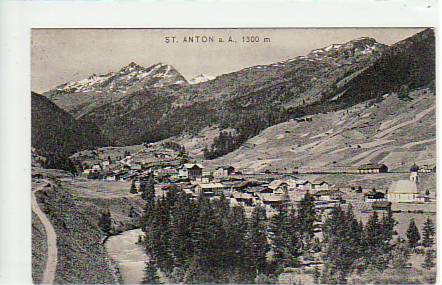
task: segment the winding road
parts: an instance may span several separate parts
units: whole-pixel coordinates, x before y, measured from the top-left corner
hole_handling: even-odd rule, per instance
[[[40,191],[45,186],[41,186],[34,191],[32,191],[31,198],[32,210],[38,217],[44,226],[47,238],[47,246],[48,250],[47,255],[46,266],[41,280],[41,284],[53,284],[54,282],[57,263],[57,237],[54,229],[48,218],[40,208],[36,199],[35,194],[36,191]],[[47,181],[43,181],[46,183]]]

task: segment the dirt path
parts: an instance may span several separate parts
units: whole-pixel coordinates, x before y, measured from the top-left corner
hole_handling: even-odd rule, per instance
[[[47,238],[47,249],[48,247],[46,266],[43,275],[42,279],[41,284],[53,284],[54,282],[57,263],[57,237],[54,229],[48,218],[40,208],[36,199],[35,194],[36,191],[40,191],[44,186],[38,188],[34,191],[32,191],[31,196],[32,211],[36,214],[44,226]]]

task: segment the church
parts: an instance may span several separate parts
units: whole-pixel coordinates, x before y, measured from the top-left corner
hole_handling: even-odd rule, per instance
[[[415,164],[410,168],[410,173],[409,180],[402,180],[394,181],[391,185],[388,190],[387,197],[387,201],[395,203],[421,203],[425,202],[425,195],[421,194],[418,187],[420,180],[418,173],[420,168]]]

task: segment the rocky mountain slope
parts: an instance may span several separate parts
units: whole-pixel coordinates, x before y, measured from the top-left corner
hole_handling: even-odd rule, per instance
[[[72,154],[80,150],[97,147],[106,144],[106,142],[97,126],[83,119],[78,120],[74,119],[72,115],[63,110],[43,96],[37,94],[32,92],[31,97],[32,110],[31,135],[31,139],[32,147],[35,148],[37,153],[47,158],[47,167],[59,168],[63,168],[67,162],[67,157]]]
[[[78,118],[95,108],[107,103],[111,103],[119,100],[127,95],[136,91],[145,90],[173,85],[188,85],[186,79],[177,71],[172,66],[160,63],[145,68],[133,62],[132,62],[118,71],[100,75],[93,74],[89,78],[78,81],[67,82],[43,94],[59,106]]]
[[[215,79],[195,84],[165,84],[155,87],[147,85],[143,88],[125,94],[107,103],[108,98],[97,105],[96,100],[91,103],[77,104],[70,112],[96,124],[111,140],[113,145],[124,145],[161,140],[173,136],[184,134],[195,134],[207,127],[216,126],[222,129],[232,128],[236,130],[238,146],[268,127],[294,118],[347,108],[370,99],[377,98],[389,92],[396,92],[404,85],[413,88],[425,86],[434,81],[435,67],[435,53],[434,30],[428,29],[389,47],[381,44],[370,38],[359,38],[343,44],[335,44],[315,50],[304,56],[300,56],[293,59],[268,65],[255,66],[231,73],[219,76]],[[73,97],[82,97],[72,93],[63,97],[68,101]]]
[[[338,111],[312,115],[310,121],[293,120],[275,125],[263,131],[258,135],[250,139],[237,150],[217,159],[207,162],[209,167],[219,165],[232,165],[245,172],[256,172],[268,170],[286,172],[294,171],[298,167],[301,172],[330,171],[346,171],[366,163],[384,163],[392,170],[408,171],[409,167],[415,162],[421,165],[427,164],[434,166],[436,162],[436,117],[435,102],[436,98],[431,90],[427,88],[411,91],[409,100],[399,99],[397,94],[385,94],[380,101],[375,99]],[[182,140],[176,139],[180,143],[186,143],[186,139]],[[194,151],[188,143],[189,151]]]
[[[137,92],[120,100],[97,108],[84,116],[98,125],[118,144],[139,143],[143,141],[153,141],[186,132],[196,132],[212,124],[218,124],[227,127],[247,129],[249,121],[254,121],[257,125],[255,129],[260,130],[273,124],[287,119],[286,109],[291,106],[304,106],[319,100],[334,87],[335,82],[352,75],[378,59],[387,47],[372,39],[362,38],[341,45],[314,51],[306,56],[296,58],[288,61],[262,66],[256,66],[232,73],[220,76],[213,80],[179,88],[160,88]],[[154,102],[155,110],[151,110]],[[244,135],[250,136],[256,133]]]

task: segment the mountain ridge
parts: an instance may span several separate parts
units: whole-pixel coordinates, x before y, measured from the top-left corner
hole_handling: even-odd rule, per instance
[[[161,63],[154,64],[146,68],[139,65],[134,62],[132,62],[117,71],[99,75],[93,74],[86,79],[68,82],[60,85],[42,94],[62,108],[74,115],[77,119],[93,109],[101,106],[121,99],[131,93],[152,88],[160,88],[165,86],[178,85],[187,86],[188,82],[173,66]]]
[[[434,30],[428,29],[389,47],[378,43],[374,39],[365,37],[356,39],[343,44],[333,44],[313,51],[306,55],[282,62],[245,68],[236,72],[220,75],[214,79],[196,84],[163,86],[146,90],[138,90],[115,100],[77,112],[83,117],[99,126],[115,145],[137,144],[142,142],[159,140],[185,133],[196,133],[207,126],[219,125],[220,129],[232,128],[237,130],[239,145],[265,128],[292,118],[341,109],[399,89],[408,79],[416,83],[409,86],[413,88],[428,84],[434,77]],[[373,82],[381,79],[385,81],[380,88]],[[404,63],[398,68],[394,63],[397,59]],[[409,66],[414,68],[413,74],[406,71]],[[391,74],[403,74],[400,80]],[[423,46],[428,55],[420,53]],[[423,80],[411,80],[412,76]]]
[[[145,141],[163,139],[168,136],[176,135],[182,131],[191,132],[203,128],[210,122],[229,125],[232,120],[245,121],[254,110],[257,117],[271,108],[279,110],[287,104],[296,105],[302,104],[304,100],[318,100],[326,90],[332,87],[330,83],[350,73],[356,72],[380,56],[383,46],[379,43],[379,48],[371,53],[363,54],[354,60],[337,56],[330,56],[321,61],[312,62],[299,59],[284,63],[276,63],[264,66],[256,66],[243,69],[237,72],[221,75],[212,80],[180,88],[173,91],[162,89],[163,95],[169,99],[170,106],[159,107],[166,113],[162,116],[155,115],[160,119],[146,126],[140,114],[145,113],[142,107],[149,108],[152,93],[159,93],[155,91],[144,92],[144,96],[139,91],[136,95],[123,99],[130,106],[139,105],[138,111],[134,110],[128,112],[123,108],[117,108],[114,118],[109,121],[101,120],[115,107],[110,104],[101,108],[97,108],[84,116],[93,121],[103,129],[109,130],[109,136],[120,141],[119,144],[138,143]],[[115,130],[115,125],[125,125],[124,130]],[[136,131],[138,138],[128,138]],[[352,44],[345,43],[347,50],[352,48]],[[181,121],[189,119],[194,121],[181,124]],[[260,103],[271,104],[263,109]],[[245,116],[240,116],[240,112],[246,112]],[[237,118],[232,118],[228,113],[232,114]],[[161,130],[169,130],[169,134]],[[147,116],[146,121],[152,121]]]

